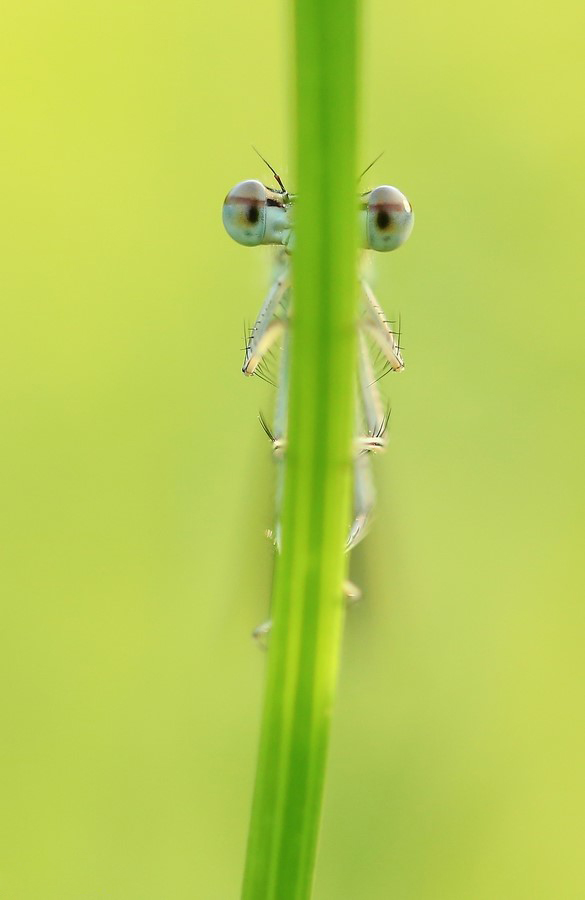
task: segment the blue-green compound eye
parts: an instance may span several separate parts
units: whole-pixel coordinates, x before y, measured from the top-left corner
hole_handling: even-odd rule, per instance
[[[366,248],[384,252],[394,250],[406,241],[410,234],[414,223],[414,214],[408,199],[396,188],[388,185],[378,187],[371,191],[367,198],[367,203],[365,211],[365,227],[364,244]]]
[[[238,184],[229,192],[224,201],[222,217],[224,226],[229,235],[238,243],[248,246],[256,246],[262,244],[266,230],[267,193],[265,187],[259,181],[249,180]]]

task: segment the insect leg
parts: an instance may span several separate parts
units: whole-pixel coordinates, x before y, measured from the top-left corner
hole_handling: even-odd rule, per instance
[[[290,278],[288,273],[283,273],[276,278],[263,304],[252,329],[245,350],[245,356],[242,370],[245,375],[253,375],[264,356],[281,333],[284,327],[281,319],[276,316],[277,311],[279,306],[284,299],[290,286]]]
[[[277,469],[276,476],[275,507],[275,526],[271,537],[277,552],[281,551],[281,529],[280,518],[283,498],[285,469],[283,456],[286,445],[286,437],[288,406],[288,398],[289,334],[285,322],[283,322],[283,339],[279,364],[279,376],[277,388],[276,403],[273,429],[271,430],[265,421],[261,418],[262,426],[271,440]],[[253,630],[252,635],[255,639],[260,640],[270,633],[272,626],[272,619],[268,619]]]
[[[356,445],[356,452],[373,451],[381,451],[385,449],[386,443],[385,435],[389,418],[389,411],[383,405],[365,337],[362,331],[358,332],[358,364],[359,404],[363,410],[366,434],[362,434],[361,421],[358,426]]]
[[[396,334],[392,328],[367,281],[363,277],[360,281],[363,291],[363,295],[365,302],[366,313],[360,324],[363,329],[367,331],[379,346],[385,357],[390,368],[394,371],[401,371],[405,368]]]
[[[356,412],[356,432],[358,436],[356,440],[354,467],[354,518],[350,528],[346,546],[349,551],[365,536],[375,502],[375,492],[371,469],[371,453],[385,449],[386,443],[385,433],[388,425],[389,412],[384,408],[377,384],[366,340],[361,330],[358,335],[358,375],[359,397]]]
[[[275,544],[279,553],[281,546],[281,532],[280,519],[284,490],[284,481],[285,467],[283,457],[287,441],[287,433],[289,377],[289,331],[285,328],[283,338],[280,361],[279,374],[274,422],[274,440],[273,444],[277,467],[276,493],[275,500]]]
[[[365,536],[375,501],[375,493],[372,476],[370,454],[366,452],[358,455],[354,462],[354,518],[350,528],[346,544],[346,551],[353,549]]]

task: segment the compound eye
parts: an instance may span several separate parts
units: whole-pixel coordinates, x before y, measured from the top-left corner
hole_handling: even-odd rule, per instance
[[[414,222],[414,213],[408,200],[397,188],[390,186],[380,186],[371,191],[368,197],[366,215],[366,247],[381,252],[394,250],[404,243],[410,235]]]
[[[238,184],[229,192],[224,201],[222,216],[224,226],[229,235],[238,243],[248,246],[255,246],[262,243],[266,229],[266,213],[267,203],[266,188],[259,181],[249,180]]]

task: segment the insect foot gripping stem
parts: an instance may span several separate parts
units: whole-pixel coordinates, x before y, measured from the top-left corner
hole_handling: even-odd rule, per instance
[[[344,580],[342,587],[342,593],[346,600],[346,604],[348,608],[359,602],[362,598],[362,593],[359,587],[349,580]],[[264,640],[270,633],[272,629],[272,619],[269,619],[254,628],[252,632],[252,637],[262,649],[267,649],[267,645]]]

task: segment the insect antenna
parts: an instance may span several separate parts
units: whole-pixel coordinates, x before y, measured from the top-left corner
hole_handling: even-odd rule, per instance
[[[283,192],[286,194],[288,193],[283,183],[281,178],[272,166],[260,153],[254,145],[252,145],[252,148],[260,158],[266,165],[270,170],[274,176],[277,183]]]
[[[357,180],[358,185],[364,176],[375,164],[381,157],[385,151],[383,150],[364,170],[359,176]],[[364,193],[370,193],[369,191]]]

